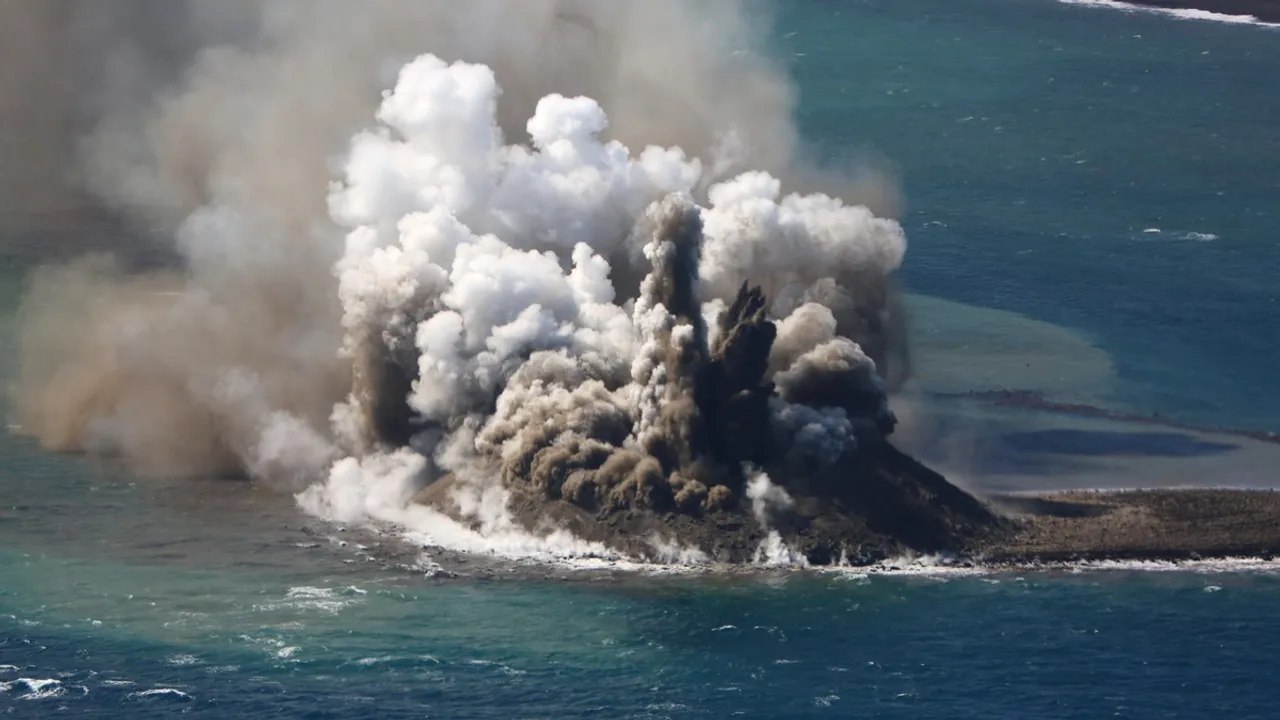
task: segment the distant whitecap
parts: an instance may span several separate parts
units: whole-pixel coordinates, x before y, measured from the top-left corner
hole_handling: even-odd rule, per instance
[[[129,698],[168,698],[186,701],[191,700],[193,696],[174,688],[155,688],[130,694]]]
[[[1263,22],[1251,15],[1232,15],[1197,9],[1184,9],[1159,7],[1140,5],[1114,0],[1059,0],[1059,2],[1072,5],[1096,7],[1132,12],[1159,14],[1183,20],[1194,20],[1266,27],[1280,27],[1280,24]]]

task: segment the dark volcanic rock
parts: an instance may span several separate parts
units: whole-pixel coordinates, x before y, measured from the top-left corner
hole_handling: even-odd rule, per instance
[[[770,527],[764,526],[746,503],[697,514],[630,508],[588,510],[565,500],[549,501],[537,492],[513,486],[509,509],[517,520],[531,529],[553,527],[566,529],[585,540],[596,542],[633,557],[666,562],[660,547],[698,549],[714,562],[747,563],[755,561],[771,530],[776,530],[788,549],[814,565],[835,564],[843,559],[854,564],[867,564],[908,553],[955,553],[1009,534],[1015,527],[977,499],[947,482],[943,477],[885,442],[858,454],[826,483],[793,492],[794,506],[770,518]],[[420,493],[415,501],[447,509],[451,481],[448,477]]]
[[[892,354],[891,342],[869,342],[896,334],[893,319],[869,308],[887,309],[896,290],[878,273],[813,284],[803,306],[823,312],[797,311],[788,318],[788,347],[773,357],[780,330],[763,290],[744,280],[734,300],[708,325],[699,291],[699,263],[703,240],[700,210],[685,198],[673,195],[653,208],[643,225],[652,272],[642,284],[637,313],[644,317],[644,342],[626,377],[568,351],[532,350],[504,379],[502,411],[485,422],[473,442],[483,455],[463,471],[472,483],[499,477],[508,493],[513,516],[533,532],[559,527],[633,556],[661,559],[672,546],[700,551],[721,562],[745,562],[768,550],[800,554],[813,563],[830,563],[848,557],[870,560],[905,551],[936,552],[958,549],[1001,526],[1003,521],[977,501],[887,442],[897,422],[888,406],[885,380],[862,344],[879,345],[878,355]],[[374,408],[378,434],[398,445],[406,414]],[[371,367],[363,375],[401,395],[404,380],[392,370],[404,361]],[[450,479],[424,490],[417,499],[448,511]]]

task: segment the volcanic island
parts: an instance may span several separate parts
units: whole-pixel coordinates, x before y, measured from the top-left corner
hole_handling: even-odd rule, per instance
[[[1105,559],[1173,561],[1244,556],[1269,559],[1280,552],[1280,492],[1220,490],[1161,490],[980,497],[964,490],[896,447],[886,385],[876,368],[890,360],[884,309],[890,302],[886,281],[861,278],[862,287],[873,286],[838,324],[841,332],[823,334],[770,319],[762,290],[748,283],[714,321],[705,321],[697,297],[697,268],[701,230],[696,211],[670,202],[658,217],[647,252],[654,267],[642,290],[642,301],[666,309],[668,321],[652,335],[648,386],[652,407],[638,432],[634,413],[614,411],[609,378],[566,365],[562,356],[533,353],[510,384],[542,389],[559,384],[574,390],[554,403],[503,410],[514,420],[480,443],[503,448],[491,470],[502,478],[512,516],[530,530],[564,529],[630,557],[661,561],[654,549],[662,545],[688,548],[713,564],[752,564],[782,553],[803,565],[872,565],[907,556],[931,555],[983,566],[1019,566]],[[452,513],[451,490],[461,480],[446,474],[420,491],[415,501]],[[383,426],[403,425],[408,410],[394,402],[380,410]],[[402,366],[385,368],[395,399],[410,380]]]

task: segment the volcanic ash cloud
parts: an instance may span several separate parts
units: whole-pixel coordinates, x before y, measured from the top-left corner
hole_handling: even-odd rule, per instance
[[[405,66],[377,112],[377,126],[356,135],[328,203],[333,220],[348,231],[337,269],[345,356],[353,368],[351,396],[332,412],[333,452],[341,457],[326,480],[299,495],[304,508],[345,521],[380,518],[439,533],[449,515],[483,537],[543,522],[540,512],[512,512],[514,505],[565,507],[600,516],[629,511],[699,515],[743,509],[764,518],[763,504],[811,491],[858,453],[860,444],[881,442],[895,424],[876,367],[860,346],[875,311],[864,300],[901,263],[906,243],[900,225],[826,195],[783,195],[780,181],[766,172],[748,172],[707,185],[708,167],[677,147],[631,148],[602,138],[609,123],[600,105],[586,97],[545,96],[527,123],[528,145],[506,143],[497,118],[500,87],[491,68],[424,55]],[[410,507],[415,496],[435,510]],[[758,477],[774,477],[766,494]]]

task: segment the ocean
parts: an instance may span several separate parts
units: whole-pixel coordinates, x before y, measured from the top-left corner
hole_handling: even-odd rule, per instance
[[[288,496],[245,482],[135,478],[115,463],[42,452],[32,441],[0,435],[0,712],[13,717],[480,718],[886,717],[917,718],[1275,718],[1271,651],[1280,644],[1280,575],[1263,563],[1116,565],[1021,573],[940,568],[918,561],[879,571],[769,571],[727,575],[498,564],[477,557],[444,569],[384,537],[310,520]],[[902,444],[976,490],[1167,485],[1276,487],[1278,446],[1212,429],[1280,430],[1279,335],[1280,200],[1280,30],[1055,0],[801,0],[779,4],[773,42],[799,86],[801,131],[814,159],[838,167],[870,163],[900,180],[909,249],[901,277],[909,296],[916,376],[895,403]],[[963,395],[983,390],[1024,390],[1164,423],[1067,416],[997,407]],[[14,315],[26,268],[11,264],[0,276],[5,362],[17,343]]]

